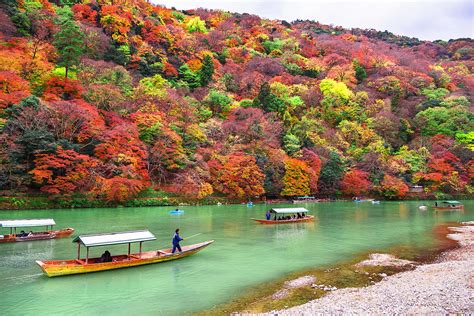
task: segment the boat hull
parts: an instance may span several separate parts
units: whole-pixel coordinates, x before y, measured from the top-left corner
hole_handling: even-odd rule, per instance
[[[51,231],[36,233],[32,236],[19,237],[18,235],[4,235],[4,237],[0,239],[0,243],[19,242],[23,242],[41,240],[45,240],[68,237],[76,231],[72,228],[66,228],[59,230]]]
[[[434,206],[433,208],[436,210],[446,211],[455,210],[463,210],[464,208],[464,206],[462,205],[457,205],[459,206],[447,207],[441,207],[437,206],[439,207]]]
[[[261,224],[288,224],[292,223],[309,222],[314,221],[314,216],[310,215],[308,215],[304,218],[287,220],[275,220],[255,219],[253,218],[251,219]]]
[[[78,260],[62,260],[36,261],[46,275],[50,277],[97,272],[124,268],[157,263],[180,259],[194,254],[198,252],[209,245],[214,242],[213,240],[211,241],[203,242],[201,243],[182,247],[182,252],[171,253],[172,248],[168,249],[132,254],[131,255],[113,256],[113,262],[97,263],[95,262],[100,258],[90,258],[87,264],[84,259]]]

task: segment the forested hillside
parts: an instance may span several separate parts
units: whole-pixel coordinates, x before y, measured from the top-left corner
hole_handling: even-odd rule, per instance
[[[202,199],[212,196],[246,199],[257,196],[275,197],[308,195],[325,196],[381,195],[391,199],[404,197],[412,185],[422,185],[426,194],[434,196],[472,194],[474,136],[472,105],[474,89],[474,41],[470,39],[428,42],[373,30],[346,30],[309,21],[288,22],[262,19],[257,16],[200,9],[182,12],[153,5],[143,0],[0,0],[0,188],[7,196],[15,192],[38,193],[64,198],[79,194],[90,198],[122,203],[151,188],[190,199]]]

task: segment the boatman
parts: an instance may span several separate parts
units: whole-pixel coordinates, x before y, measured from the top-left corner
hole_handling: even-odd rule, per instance
[[[176,253],[175,252],[177,248],[179,252],[182,252],[181,248],[179,244],[179,242],[183,240],[179,235],[179,228],[175,230],[175,233],[172,240],[173,247],[172,249],[172,253]]]
[[[269,209],[266,213],[266,219],[269,220],[271,219],[271,213]]]

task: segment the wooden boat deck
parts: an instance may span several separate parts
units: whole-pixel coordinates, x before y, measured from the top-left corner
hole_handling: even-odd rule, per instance
[[[259,219],[255,219],[253,218],[251,219],[261,224],[283,224],[294,223],[305,222],[309,222],[314,220],[314,216],[312,215],[307,215],[303,218],[299,218],[286,220],[273,220]]]
[[[214,242],[213,240],[209,241],[187,246],[182,246],[182,252],[171,253],[172,249],[171,248],[132,254],[128,255],[120,255],[112,256],[112,262],[100,262],[100,258],[89,258],[86,264],[86,259],[62,260],[58,260],[36,261],[46,275],[50,277],[75,274],[95,272],[130,267],[167,261],[178,259],[191,255],[201,250]]]

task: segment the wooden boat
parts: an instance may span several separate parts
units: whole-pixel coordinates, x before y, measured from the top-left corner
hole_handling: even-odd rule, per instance
[[[316,203],[320,201],[313,196],[299,196],[301,197],[296,197],[296,199],[292,200],[292,203],[295,204],[312,203]]]
[[[309,222],[314,220],[314,216],[305,214],[309,211],[304,208],[274,208],[269,211],[274,217],[274,219],[257,219],[253,218],[251,219],[261,224],[286,224],[290,223]],[[297,218],[297,217],[289,219],[283,219],[278,220],[276,219],[278,215],[286,215],[290,214],[294,215],[299,213],[303,214],[304,217]]]
[[[67,237],[71,235],[75,230],[72,228],[66,228],[58,230],[53,230],[53,226],[57,223],[52,219],[29,219],[25,220],[0,220],[0,227],[6,228],[10,228],[10,234],[0,235],[0,243],[15,242],[20,242],[40,240],[44,240]],[[22,233],[17,233],[17,228],[24,228],[41,227],[42,226],[46,227],[44,231],[27,233],[23,231]]]
[[[78,257],[74,260],[56,260],[36,261],[46,275],[49,277],[96,272],[137,266],[162,262],[179,259],[195,254],[215,241],[212,240],[182,247],[182,252],[171,253],[172,249],[170,248],[145,252],[141,251],[143,242],[156,240],[155,236],[147,230],[142,231],[138,231],[91,235],[86,235],[75,238],[73,242],[78,242]],[[128,254],[111,256],[111,260],[107,262],[103,262],[102,258],[89,258],[89,248],[92,247],[113,245],[128,244]],[[131,243],[139,243],[139,253],[130,253]],[[80,255],[81,244],[86,247],[86,257],[81,259]]]
[[[462,210],[464,209],[464,205],[463,205],[458,201],[443,201],[439,202],[435,202],[435,205],[432,207],[436,210]]]

